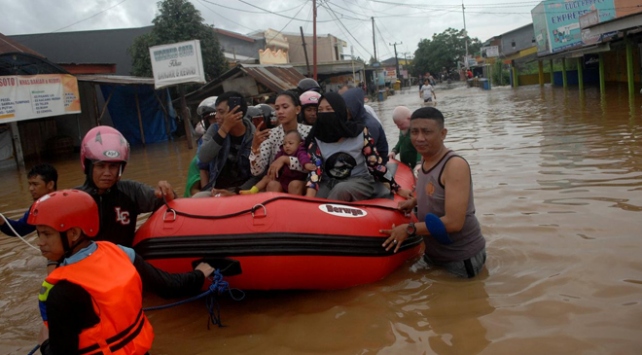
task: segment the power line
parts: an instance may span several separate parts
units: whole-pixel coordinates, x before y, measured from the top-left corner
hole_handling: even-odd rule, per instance
[[[334,11],[329,5],[329,3],[325,3],[324,5],[322,2],[321,6],[323,6],[331,13],[331,17],[333,14],[338,23],[345,29],[350,37],[351,37],[356,41],[359,46],[365,50],[368,55],[373,56],[347,29],[341,20],[337,17],[335,12]]]
[[[115,5],[108,8],[97,13],[86,18],[55,30],[50,32],[57,32],[64,29],[68,28],[77,24],[83,22],[99,15],[116,7],[127,1],[128,0],[123,0],[121,1]]]
[[[292,21],[292,19],[290,19],[283,28],[276,33],[272,38],[266,41],[266,45],[268,45],[268,41],[269,42],[275,39]],[[299,9],[295,15],[294,16],[296,17],[306,5],[306,3],[304,3]]]
[[[268,13],[295,21],[306,22],[314,22],[311,20],[304,20],[280,14],[257,6],[249,3],[243,0],[237,0],[240,2]],[[332,22],[332,20],[317,20],[317,23],[330,22]]]
[[[230,19],[220,15],[219,13],[211,9],[202,2],[204,1],[210,3],[212,3],[211,2],[204,0],[198,0],[200,4],[217,16],[220,17],[226,21],[230,22],[237,25],[245,28],[250,30],[252,32],[256,30],[251,28],[250,28],[240,23],[234,21]]]

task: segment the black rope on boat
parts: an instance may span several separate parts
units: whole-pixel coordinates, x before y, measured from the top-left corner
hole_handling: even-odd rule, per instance
[[[309,202],[319,202],[317,201],[310,201],[300,198],[284,195],[282,196],[277,196],[256,204],[253,207],[228,214],[215,216],[209,215],[197,215],[179,211],[169,206],[167,202],[165,202],[166,210],[181,216],[198,219],[220,219],[233,217],[248,213],[254,213],[259,208],[278,200],[291,200]],[[401,213],[396,207],[382,206],[375,205],[357,202],[352,202],[334,201],[328,200],[328,204],[337,203],[358,207],[370,207],[393,211]]]

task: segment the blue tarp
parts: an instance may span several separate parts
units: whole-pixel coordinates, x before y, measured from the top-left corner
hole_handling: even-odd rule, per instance
[[[170,117],[166,117],[159,101],[154,94],[154,88],[150,85],[129,85],[125,86],[101,85],[101,90],[106,101],[113,92],[108,108],[114,127],[119,130],[132,145],[142,143],[139,121],[138,110],[136,104],[136,94],[138,98],[142,124],[146,144],[165,141],[171,138],[167,136],[167,123],[171,134],[176,131],[175,111],[173,110],[167,89],[157,91],[156,94],[168,109]]]

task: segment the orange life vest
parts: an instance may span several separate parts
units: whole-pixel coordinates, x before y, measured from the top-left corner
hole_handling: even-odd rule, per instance
[[[103,354],[134,355],[145,354],[151,347],[154,336],[152,327],[142,311],[142,283],[139,275],[126,253],[116,245],[109,242],[96,242],[97,250],[86,258],[78,262],[57,268],[45,279],[39,298],[41,306],[45,303],[49,292],[54,285],[63,279],[80,286],[89,293],[93,301],[94,310],[100,319],[99,323],[90,328],[82,330],[79,336],[79,353],[88,355]]]

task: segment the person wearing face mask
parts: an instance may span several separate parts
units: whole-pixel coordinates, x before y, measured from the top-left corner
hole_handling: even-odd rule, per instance
[[[291,131],[297,131],[304,140],[310,132],[311,126],[297,123],[297,118],[301,111],[301,104],[298,95],[289,91],[285,91],[276,96],[275,109],[279,125],[271,129],[261,130],[263,123],[259,124],[255,133],[249,158],[250,162],[251,171],[254,176],[262,176],[267,174],[270,180],[276,180],[279,173],[284,166],[288,166],[290,170],[294,171],[307,172],[297,157],[285,155],[276,158],[280,148],[284,142],[285,133]]]
[[[409,195],[409,191],[400,188],[393,178],[387,174],[387,169],[382,158],[377,151],[374,141],[363,123],[352,119],[342,96],[337,93],[327,93],[321,97],[318,108],[317,120],[308,139],[309,146],[308,152],[317,168],[308,175],[306,196],[326,198],[334,200],[349,201],[357,201],[372,198],[375,193],[375,181],[388,183],[391,190],[405,196]]]
[[[137,218],[140,213],[153,212],[166,202],[172,200],[177,197],[169,182],[161,180],[155,189],[140,182],[120,179],[128,161],[130,153],[129,143],[119,131],[109,126],[97,126],[88,131],[81,143],[80,157],[82,169],[86,176],[85,184],[76,188],[90,194],[98,205],[100,213],[100,230],[95,240],[107,240],[124,246],[131,247],[134,239]]]

